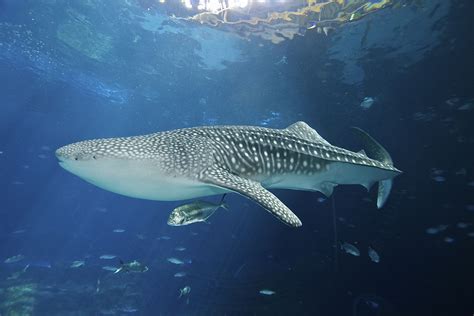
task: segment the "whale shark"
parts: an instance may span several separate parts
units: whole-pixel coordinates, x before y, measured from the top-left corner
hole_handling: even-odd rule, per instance
[[[374,139],[361,129],[353,128],[365,146],[360,152],[355,152],[332,145],[307,124],[299,121],[283,129],[275,129],[251,126],[205,126],[179,129],[138,136],[86,140],[67,145],[55,151],[61,167],[88,182],[106,190],[130,197],[163,201],[174,201],[227,193],[237,193],[252,200],[287,225],[297,227],[302,225],[301,220],[268,189],[282,189],[318,191],[329,197],[337,185],[360,184],[369,190],[374,183],[378,183],[377,207],[381,208],[388,198],[392,185],[392,179],[402,172],[395,168],[388,152]]]

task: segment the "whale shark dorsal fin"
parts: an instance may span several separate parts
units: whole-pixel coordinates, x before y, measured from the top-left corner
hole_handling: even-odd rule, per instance
[[[300,219],[282,202],[274,195],[263,187],[260,183],[249,179],[243,178],[219,167],[215,166],[206,170],[203,174],[200,180],[206,183],[230,190],[240,194],[254,201],[280,220],[286,224],[293,227],[298,227],[302,225]]]
[[[299,121],[289,126],[285,129],[287,131],[293,135],[309,141],[316,142],[320,142],[325,144],[330,145],[327,141],[318,134],[317,131],[310,127],[309,125],[302,121]]]

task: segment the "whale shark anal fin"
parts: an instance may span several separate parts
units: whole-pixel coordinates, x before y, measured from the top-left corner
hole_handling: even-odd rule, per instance
[[[286,224],[293,227],[298,227],[302,225],[300,219],[282,202],[274,195],[263,187],[260,183],[249,179],[243,178],[218,167],[210,168],[203,173],[201,181],[210,184],[230,190],[240,194],[254,201],[280,220]]]

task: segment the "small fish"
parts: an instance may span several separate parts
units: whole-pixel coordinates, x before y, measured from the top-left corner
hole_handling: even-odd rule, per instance
[[[373,262],[378,263],[380,262],[380,257],[378,253],[372,248],[369,245],[368,249],[368,253],[369,257]]]
[[[373,105],[375,101],[375,99],[371,97],[365,97],[361,103],[360,106],[362,108],[365,110],[366,110],[370,109]]]
[[[461,229],[464,229],[472,225],[472,223],[459,222],[456,226]]]
[[[379,308],[380,306],[381,305],[377,302],[371,300],[367,300],[366,303],[371,309],[375,309],[374,310]]]
[[[467,235],[467,236],[472,237],[474,237],[474,232],[469,232]]]
[[[468,111],[473,109],[474,108],[474,104],[471,102],[464,104],[460,106],[457,110],[464,111]]]
[[[135,260],[131,262],[127,263],[124,263],[121,259],[120,261],[121,267],[117,269],[114,273],[114,274],[118,273],[122,271],[129,272],[137,273],[141,273],[145,272],[149,270],[148,267]]]
[[[178,272],[174,274],[174,277],[179,278],[185,277],[187,274],[186,272]]]
[[[447,105],[452,106],[454,106],[458,101],[459,103],[460,99],[456,97],[452,97],[454,98],[451,98],[445,101]]]
[[[156,239],[158,240],[169,240],[172,238],[168,236],[161,236]]]
[[[177,251],[181,251],[179,252],[184,251],[187,249],[184,247],[176,247],[175,250]]]
[[[456,240],[453,238],[448,236],[443,239],[446,243],[452,243]]]
[[[40,261],[32,261],[27,264],[31,267],[40,268],[44,268],[51,269],[52,267],[52,266],[50,262],[46,261],[38,260]]]
[[[474,205],[472,204],[468,204],[470,205],[466,205],[466,209],[469,211],[474,211]]]
[[[125,229],[114,229],[113,232],[116,233],[121,233],[125,232]]]
[[[174,257],[169,257],[171,258],[167,258],[167,261],[173,264],[179,265],[183,265],[184,263],[185,262],[179,259]]]
[[[445,171],[440,169],[434,168],[431,169],[431,174],[434,175],[441,175],[445,173]]]
[[[118,310],[124,313],[134,313],[138,311],[138,309],[128,306],[129,307],[124,307]]]
[[[322,27],[322,29],[325,35],[328,36],[329,32],[330,32],[336,29],[332,28],[334,27],[324,26],[326,27]]]
[[[104,260],[108,260],[115,259],[116,257],[116,255],[106,254],[102,255],[98,258]]]
[[[24,229],[18,229],[20,230],[13,231],[12,234],[22,234],[26,232],[26,230]]]
[[[276,294],[276,292],[268,289],[261,289],[259,292],[260,294],[269,296],[272,295]]]
[[[445,182],[446,180],[447,179],[443,176],[437,175],[439,176],[435,176],[431,178],[436,182]]]
[[[70,267],[71,268],[78,268],[85,265],[85,262],[83,261],[73,261]]]
[[[450,226],[442,224],[435,227],[431,227],[425,230],[427,234],[433,234],[431,235],[437,234],[445,230]]]
[[[167,222],[171,226],[181,226],[188,225],[193,223],[202,222],[206,222],[207,219],[214,214],[215,211],[220,208],[228,209],[226,204],[223,201],[225,197],[225,193],[218,205],[214,203],[199,200],[194,202],[177,207],[173,211],[170,215]]]
[[[26,257],[20,254],[18,255],[7,258],[4,262],[5,263],[15,263],[20,261],[24,259]]]
[[[428,228],[424,231],[428,234],[434,235],[435,234],[439,233],[439,230],[435,227],[431,227],[429,228]]]
[[[321,203],[327,200],[325,199],[327,198],[320,197],[316,200],[320,203]]]
[[[180,297],[185,296],[189,294],[191,290],[191,287],[189,286],[185,286],[184,288],[180,289],[180,294],[178,298],[182,298]]]
[[[288,57],[284,56],[277,62],[275,62],[275,66],[276,65],[288,64],[287,58]]]
[[[115,271],[119,270],[119,268],[114,266],[103,266],[102,268],[103,270],[115,272]]]
[[[8,278],[7,276],[7,280],[13,280],[17,279],[27,271],[30,266],[28,263],[21,271],[19,271],[12,273]]]
[[[340,245],[341,249],[345,251],[345,252],[354,256],[360,256],[360,252],[358,248],[351,244],[346,242],[345,242]]]

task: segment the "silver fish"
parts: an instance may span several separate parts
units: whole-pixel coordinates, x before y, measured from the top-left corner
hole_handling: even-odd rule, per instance
[[[114,274],[118,273],[122,271],[129,272],[137,273],[141,273],[145,272],[149,270],[148,267],[135,260],[131,262],[127,263],[125,263],[121,260],[120,259],[121,267],[117,269],[114,273]]]
[[[205,222],[209,217],[213,215],[216,210],[221,207],[227,210],[227,205],[223,201],[225,193],[219,204],[203,201],[199,200],[191,203],[180,206],[174,209],[170,215],[167,222],[171,226],[181,226],[188,225],[194,223],[201,222]]]
[[[360,256],[360,252],[358,248],[350,243],[345,242],[341,244],[341,249],[345,251],[345,252],[354,256]]]
[[[360,106],[361,107],[365,110],[370,109],[374,103],[375,101],[375,99],[371,97],[365,97],[361,103]]]
[[[7,258],[4,262],[5,263],[15,263],[20,261],[24,259],[26,257],[20,254],[18,255]]]
[[[267,289],[263,289],[259,291],[260,294],[269,296],[272,295],[273,295],[277,292]]]
[[[74,268],[78,268],[85,265],[85,262],[81,260],[82,261],[76,261],[72,262],[71,266],[69,267]]]
[[[156,240],[169,240],[172,238],[168,236],[161,236],[156,238],[158,239]]]
[[[120,269],[120,268],[113,266],[106,266],[102,267],[103,270],[110,271],[114,272]]]
[[[169,257],[171,258],[167,258],[167,261],[173,264],[179,265],[183,265],[185,262],[179,259],[174,257]]]
[[[108,260],[115,259],[116,257],[116,255],[115,255],[106,254],[102,255],[98,258],[104,260]]]
[[[372,248],[369,245],[368,249],[368,253],[369,257],[373,262],[378,263],[380,261],[380,257],[378,253]]]
[[[179,297],[180,299],[183,295],[184,296],[188,295],[191,291],[191,287],[189,286],[185,286],[184,288],[180,289],[180,293]]]
[[[188,274],[185,272],[178,272],[174,274],[174,277],[181,278],[186,276]]]

